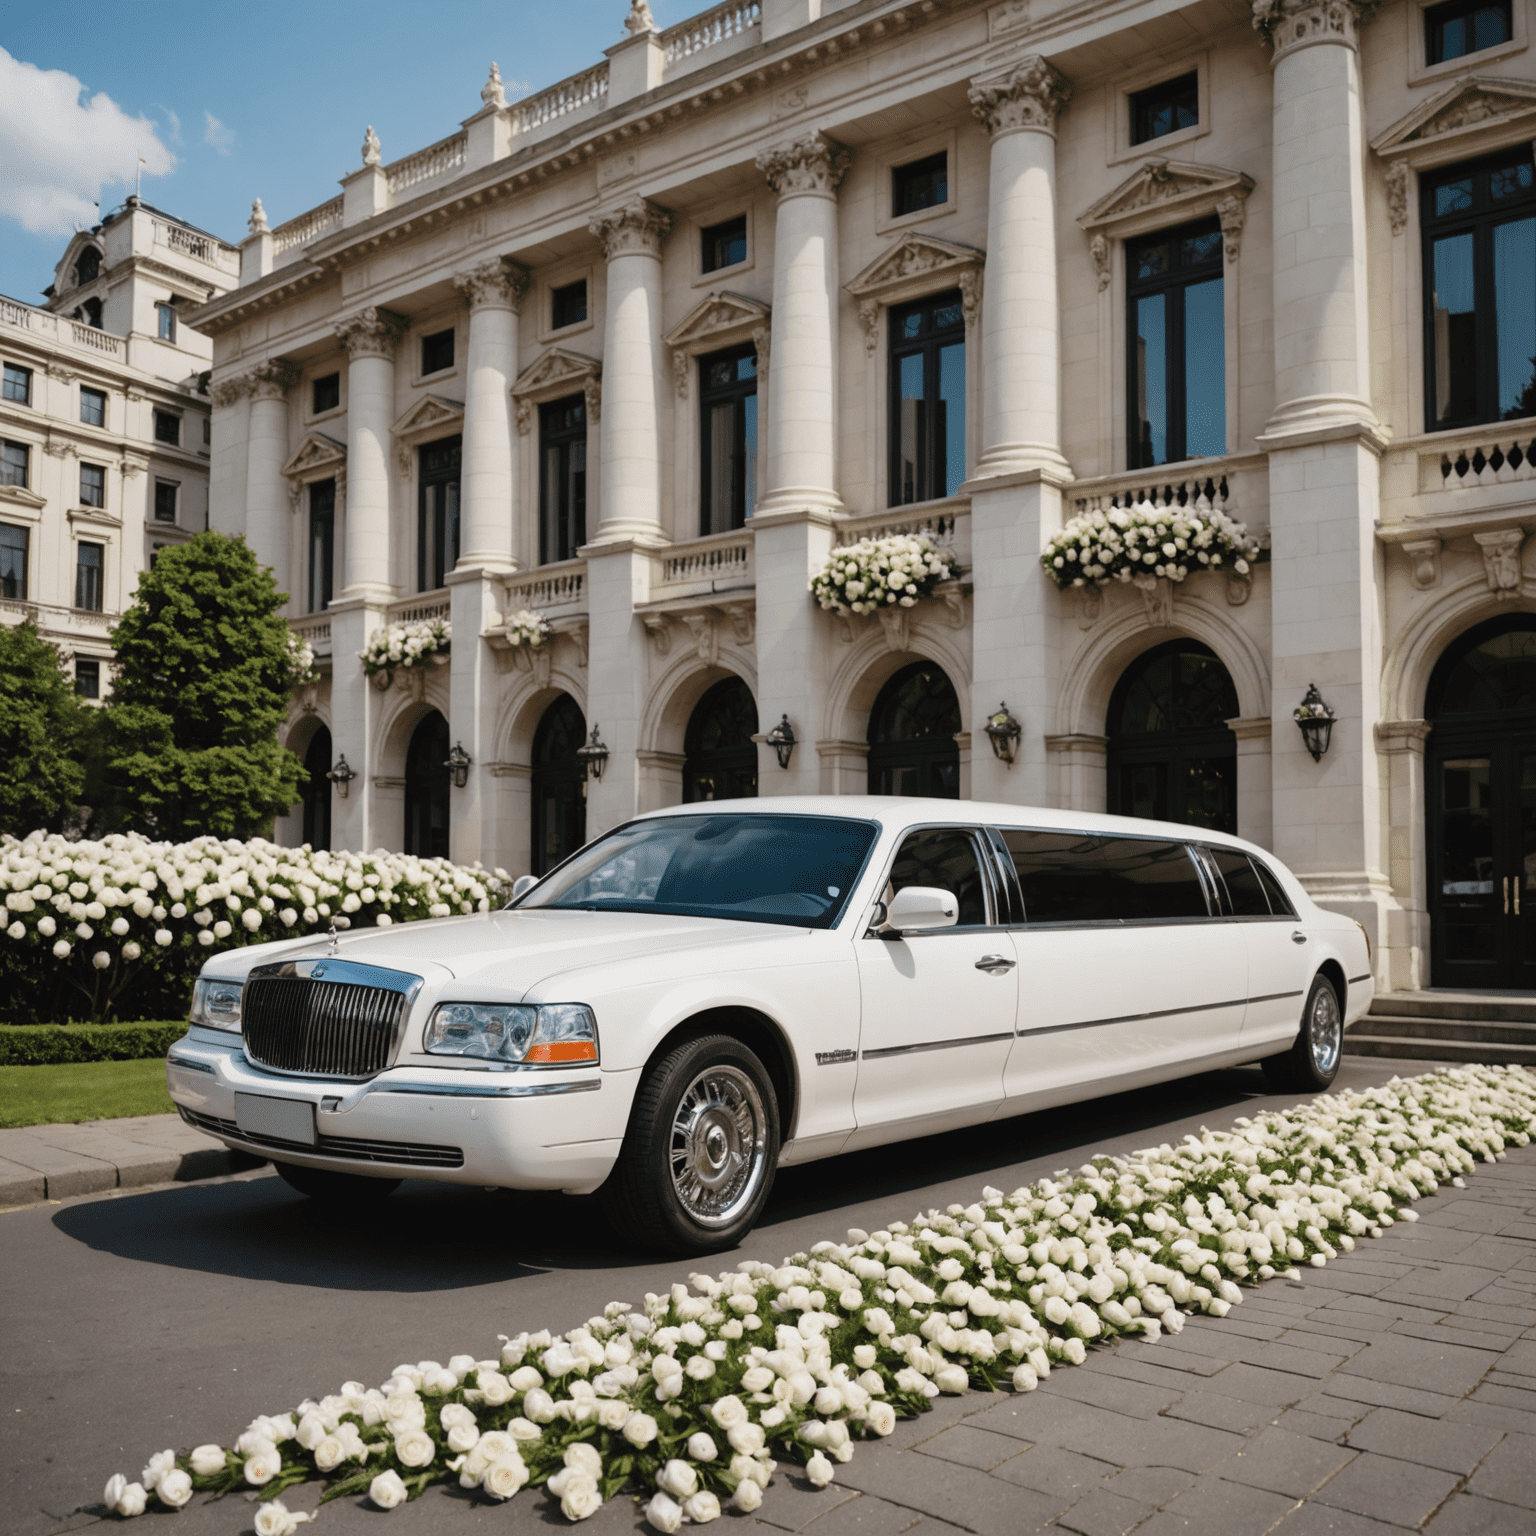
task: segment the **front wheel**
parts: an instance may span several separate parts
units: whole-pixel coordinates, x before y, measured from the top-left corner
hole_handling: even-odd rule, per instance
[[[339,1209],[378,1202],[393,1193],[403,1181],[397,1178],[377,1178],[273,1161],[274,1169],[291,1188],[326,1208]]]
[[[1325,1090],[1333,1083],[1340,1066],[1343,1029],[1341,1006],[1333,982],[1320,974],[1314,980],[1308,994],[1298,1037],[1287,1051],[1265,1059],[1261,1062],[1269,1087],[1281,1091],[1317,1092]]]
[[[770,1077],[756,1055],[732,1037],[713,1034],[680,1043],[654,1065],[638,1092],[619,1159],[602,1195],[610,1218],[625,1236],[639,1245],[680,1254],[700,1254],[732,1247],[754,1226],[771,1189],[779,1148],[778,1107]]]

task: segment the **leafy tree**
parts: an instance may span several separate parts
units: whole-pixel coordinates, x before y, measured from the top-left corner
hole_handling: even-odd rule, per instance
[[[57,649],[41,637],[31,622],[15,627],[0,627],[0,764],[0,831],[22,836],[35,829],[58,828],[79,797],[85,777],[77,755],[86,707],[80,704]]]
[[[118,670],[110,700],[100,712],[91,793],[102,829],[132,828],[175,840],[203,834],[243,838],[260,834],[295,801],[306,778],[300,759],[277,743],[276,731],[286,712],[294,677],[288,626],[277,610],[286,599],[242,539],[206,531],[180,547],[162,549],[153,568],[141,574],[134,599],[114,631]]]

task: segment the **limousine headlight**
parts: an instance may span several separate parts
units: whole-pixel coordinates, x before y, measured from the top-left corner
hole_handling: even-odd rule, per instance
[[[591,1009],[581,1004],[522,1005],[453,1003],[440,1004],[429,1019],[424,1036],[424,1048],[428,1053],[532,1064],[563,1064],[596,1063],[599,1059],[597,1026]]]
[[[233,1032],[240,1032],[243,981],[199,977],[195,983],[189,1018],[190,1023]]]

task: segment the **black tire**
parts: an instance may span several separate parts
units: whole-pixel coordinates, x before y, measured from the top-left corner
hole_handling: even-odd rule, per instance
[[[273,1161],[273,1166],[282,1179],[294,1190],[325,1207],[340,1209],[375,1203],[391,1195],[403,1181],[397,1178],[376,1178]]]
[[[780,1136],[777,1101],[770,1076],[756,1055],[733,1037],[711,1033],[676,1045],[655,1063],[638,1090],[617,1164],[602,1192],[604,1208],[621,1235],[638,1246],[677,1255],[698,1255],[734,1247],[754,1226],[770,1192],[776,1168]]]
[[[1264,1059],[1261,1064],[1269,1086],[1276,1091],[1318,1092],[1326,1090],[1336,1078],[1341,1060],[1343,1030],[1342,1009],[1335,985],[1320,973],[1314,980],[1308,993],[1297,1038],[1287,1051]]]

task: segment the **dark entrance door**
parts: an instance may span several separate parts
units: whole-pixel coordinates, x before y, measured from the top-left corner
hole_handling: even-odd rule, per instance
[[[424,717],[415,728],[407,752],[405,782],[405,853],[426,857],[449,857],[450,776],[446,765],[450,749],[448,722],[435,710]]]
[[[544,711],[533,742],[531,872],[539,876],[546,873],[583,845],[585,838],[586,779],[584,766],[576,754],[585,739],[585,723],[581,710],[569,695],[562,695]]]
[[[1432,723],[1426,762],[1432,984],[1445,987],[1536,989],[1536,618],[1512,614],[1478,626],[1449,647],[1437,665],[1428,690],[1425,715]]]
[[[884,684],[871,711],[869,731],[868,790],[872,794],[946,798],[959,798],[959,749],[955,737],[961,729],[961,715],[957,693],[942,669],[932,662],[918,662],[899,670]]]
[[[684,803],[752,797],[757,796],[757,748],[751,737],[757,732],[757,709],[749,687],[739,678],[729,677],[711,686],[695,706],[685,733]]]
[[[305,753],[304,764],[309,777],[303,793],[302,829],[304,842],[316,850],[328,850],[330,841],[331,801],[332,785],[326,776],[331,766],[332,738],[328,728],[321,726],[313,736]]]
[[[1130,664],[1115,686],[1108,714],[1108,809],[1115,814],[1178,822],[1236,834],[1236,740],[1226,722],[1240,713],[1235,688],[1225,666],[1205,644],[1181,638],[1150,649]]]

